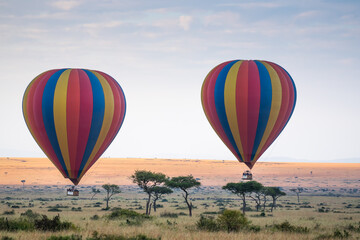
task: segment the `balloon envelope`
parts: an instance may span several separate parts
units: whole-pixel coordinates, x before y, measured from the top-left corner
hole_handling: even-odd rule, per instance
[[[76,185],[89,169],[97,160],[110,144],[117,134],[124,120],[126,107],[125,96],[120,86],[111,76],[99,71],[80,69],[57,69],[47,71],[39,75],[28,85],[23,98],[23,114],[27,125],[33,137],[44,152],[66,179],[67,177]]]
[[[251,169],[255,163],[264,152],[278,136],[285,127],[293,112],[296,101],[296,90],[295,85],[291,77],[283,68],[276,64],[268,61],[248,60],[235,60],[222,63],[211,70],[205,79],[203,83],[201,95],[203,108],[207,118],[214,130],[239,161],[244,163]]]

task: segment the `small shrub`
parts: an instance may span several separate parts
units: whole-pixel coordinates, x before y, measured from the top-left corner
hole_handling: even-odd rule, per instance
[[[229,232],[236,232],[249,226],[249,222],[250,223],[246,217],[239,211],[235,210],[224,210],[224,212],[220,215],[218,217],[219,226],[224,228]]]
[[[197,228],[200,230],[204,230],[213,232],[221,230],[218,224],[214,219],[213,217],[205,217],[202,215],[201,215],[199,220],[196,223]]]
[[[111,220],[119,218],[144,218],[149,217],[142,214],[136,212],[132,210],[126,209],[120,209],[119,208],[112,210],[112,211],[108,216],[107,214],[107,218]]]
[[[89,218],[92,220],[97,220],[101,218],[96,214],[91,217]]]
[[[49,240],[82,240],[82,236],[80,235],[72,235],[68,236],[52,236],[46,239]]]
[[[284,223],[279,224],[275,224],[273,225],[273,229],[284,232],[290,232],[303,233],[307,233],[309,232],[309,228],[300,226],[296,226],[292,225],[287,221],[282,222]]]
[[[14,240],[14,238],[6,236],[2,236],[1,239],[2,240]]]
[[[133,237],[126,237],[119,235],[115,235],[99,234],[98,232],[94,231],[92,235],[93,236],[86,239],[89,240],[160,240],[161,238],[156,239],[156,238],[147,237],[146,235],[140,234]]]
[[[29,231],[34,229],[34,227],[33,223],[25,219],[8,219],[0,218],[0,231],[11,231],[11,232],[23,230],[24,231]]]
[[[260,232],[261,228],[259,227],[261,226],[251,225],[247,227],[248,232],[249,231],[256,232]]]
[[[214,214],[218,214],[220,212],[212,211],[206,211],[201,214],[206,214],[210,215]]]
[[[34,226],[36,230],[45,231],[54,231],[52,232],[64,230],[75,229],[75,226],[70,222],[66,222],[68,221],[62,222],[60,221],[60,217],[59,215],[54,217],[53,219],[49,219],[46,215],[42,215],[42,219],[36,220],[35,219]]]
[[[40,214],[36,213],[29,209],[30,210],[28,210],[23,213],[21,213],[21,216],[26,217],[29,219],[33,220],[36,219],[40,218]]]
[[[350,237],[350,234],[345,230],[344,229],[342,233],[340,230],[336,229],[333,234],[334,239],[335,238],[338,238],[345,239]]]
[[[3,215],[14,215],[15,213],[15,211],[13,210],[9,211],[5,211],[4,210]]]
[[[54,207],[53,208],[49,208],[48,211],[49,212],[62,212],[62,210],[58,208]]]
[[[72,207],[71,211],[75,211],[79,212],[83,210],[82,209],[81,207],[77,207],[76,209],[76,207]]]
[[[178,214],[176,213],[164,212],[160,214],[160,217],[174,218],[178,218]]]

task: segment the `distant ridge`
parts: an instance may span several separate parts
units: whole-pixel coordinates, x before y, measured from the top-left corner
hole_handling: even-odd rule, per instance
[[[261,158],[260,157],[259,162],[295,162],[314,163],[360,163],[360,158],[350,158],[336,159],[318,160],[300,159],[293,158],[279,157],[274,157],[270,158]]]

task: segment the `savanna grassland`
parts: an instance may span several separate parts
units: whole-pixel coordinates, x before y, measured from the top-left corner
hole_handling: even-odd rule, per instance
[[[66,197],[66,188],[69,181],[61,176],[53,165],[47,159],[29,158],[0,158],[0,227],[11,231],[0,230],[0,239],[67,239],[71,240],[126,239],[255,239],[360,239],[360,164],[290,163],[277,163],[259,162],[253,170],[254,180],[266,186],[280,187],[286,194],[277,200],[278,207],[271,212],[271,198],[266,204],[265,212],[256,211],[255,202],[248,198],[246,216],[250,222],[248,227],[236,232],[228,232],[223,229],[198,229],[201,216],[216,222],[225,209],[240,210],[242,205],[239,197],[221,188],[229,182],[239,182],[245,166],[235,161],[172,159],[100,159],[84,177],[79,185],[80,197]],[[147,195],[129,178],[137,169],[164,173],[170,177],[192,175],[201,182],[201,188],[190,189],[190,199],[194,207],[192,217],[188,217],[188,209],[182,197],[182,192],[178,190],[158,200],[156,213],[152,210],[150,218],[144,216]],[[110,202],[110,210],[105,210],[105,190],[100,186],[107,183],[119,185],[122,192],[113,196]],[[57,215],[63,227],[55,231],[41,229],[43,214],[51,222]],[[18,221],[24,230],[10,229],[12,221]],[[289,190],[300,187],[303,189],[298,200],[294,192]],[[35,220],[40,221],[38,228],[28,225]],[[93,187],[102,191],[93,197]],[[20,180],[25,180],[24,187]]]
[[[278,207],[272,213],[267,206],[265,213],[256,212],[254,203],[248,199],[250,209],[245,214],[256,229],[241,230],[237,232],[198,230],[197,225],[201,215],[215,217],[225,209],[241,209],[241,203],[238,197],[223,190],[218,186],[204,186],[191,191],[191,199],[194,205],[193,217],[189,217],[181,192],[177,191],[159,200],[157,211],[152,213],[150,218],[134,217],[129,216],[109,218],[113,209],[119,208],[132,210],[141,214],[145,212],[146,195],[135,185],[125,185],[121,186],[122,193],[115,195],[110,202],[111,210],[105,211],[104,191],[97,194],[92,198],[92,186],[80,186],[80,197],[65,197],[65,186],[56,186],[14,185],[10,186],[0,185],[0,218],[9,219],[32,218],[25,213],[29,210],[36,214],[47,215],[50,220],[55,216],[60,215],[60,221],[70,222],[74,225],[70,229],[55,232],[35,230],[27,231],[1,231],[0,236],[4,239],[48,239],[53,236],[69,236],[63,239],[83,239],[92,238],[97,232],[97,236],[109,237],[100,239],[115,239],[110,236],[134,237],[142,234],[149,238],[162,239],[318,239],[360,239],[360,198],[355,190],[333,191],[329,189],[324,189],[321,194],[317,194],[308,189],[301,193],[299,203],[293,193],[285,189],[287,195],[278,199]]]

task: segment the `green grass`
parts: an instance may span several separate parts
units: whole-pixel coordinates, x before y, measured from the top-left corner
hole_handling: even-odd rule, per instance
[[[53,186],[49,188],[44,186],[34,189],[26,189],[22,191],[14,191],[15,185],[5,189],[0,187],[0,213],[10,212],[14,210],[13,214],[0,215],[1,222],[6,225],[6,217],[9,224],[14,224],[9,231],[3,228],[0,232],[0,239],[4,237],[15,239],[51,239],[69,239],[79,237],[84,240],[94,238],[93,234],[96,230],[98,239],[114,239],[122,237],[129,239],[142,235],[150,239],[201,239],[219,239],[223,240],[232,239],[310,239],[360,239],[360,208],[360,199],[352,197],[320,196],[303,195],[299,205],[295,196],[287,196],[279,198],[278,202],[281,206],[271,213],[269,206],[264,213],[254,211],[255,207],[254,203],[249,200],[249,206],[253,211],[247,212],[246,216],[250,223],[246,229],[241,229],[237,232],[198,230],[197,223],[202,215],[207,219],[217,219],[224,209],[240,210],[241,202],[237,197],[222,190],[218,187],[205,187],[192,194],[194,206],[193,217],[189,217],[187,211],[177,208],[184,205],[181,195],[176,192],[166,197],[166,201],[161,201],[162,208],[158,208],[156,213],[152,211],[151,218],[144,216],[145,210],[145,196],[135,186],[123,187],[123,192],[112,199],[110,203],[112,211],[102,211],[104,194],[100,193],[91,201],[91,187],[84,186],[80,190],[80,196],[76,198],[64,196],[64,186]],[[55,233],[50,230],[37,230],[30,225],[36,220],[43,219],[42,215],[46,215],[49,222],[59,215],[62,223],[70,223],[69,228],[59,230]],[[51,212],[47,210],[56,208],[62,212]],[[329,209],[323,212],[317,209]],[[11,206],[21,206],[15,209]]]

